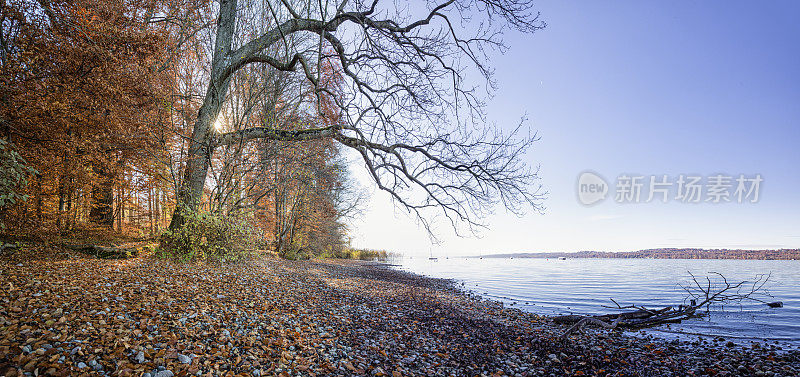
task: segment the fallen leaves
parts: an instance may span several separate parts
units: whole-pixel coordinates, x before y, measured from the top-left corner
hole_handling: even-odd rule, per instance
[[[659,344],[619,344],[610,339],[580,349],[555,340],[564,329],[550,331],[534,316],[525,316],[489,302],[471,299],[432,280],[410,280],[405,275],[357,266],[264,259],[233,265],[185,265],[151,259],[109,261],[84,258],[58,261],[36,260],[20,266],[0,259],[0,275],[8,281],[0,295],[0,375],[107,375],[138,376],[163,370],[178,376],[203,375],[344,375],[363,374],[398,377],[439,374],[470,375],[515,374],[522,365],[534,374],[579,375],[629,374],[641,370],[641,360],[660,358],[662,368],[680,368],[679,351]]]
[[[270,261],[232,267],[193,265],[180,265],[164,261],[140,259],[125,262],[125,268],[118,268],[117,262],[83,258],[63,261],[34,261],[23,266],[5,262],[0,267],[6,282],[0,296],[2,304],[0,348],[0,374],[13,375],[23,371],[36,374],[71,375],[75,373],[137,375],[162,367],[177,374],[204,371],[250,371],[269,368],[279,363],[290,365],[300,357],[308,357],[312,362],[302,366],[305,371],[315,368],[315,351],[301,347],[299,343],[319,343],[317,328],[324,321],[321,314],[306,310],[303,316],[276,322],[274,313],[290,314],[300,312],[300,306],[314,302],[314,292],[305,292],[298,302],[296,292],[281,290],[280,285],[294,277],[287,273],[274,280],[268,273]],[[193,354],[197,358],[178,357]]]

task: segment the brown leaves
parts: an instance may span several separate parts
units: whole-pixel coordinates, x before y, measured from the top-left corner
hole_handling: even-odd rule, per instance
[[[296,279],[291,274],[276,274],[263,262],[239,266],[229,270],[213,266],[175,265],[155,260],[128,260],[124,269],[115,268],[115,262],[92,259],[78,259],[58,262],[42,262],[19,268],[0,260],[0,270],[9,282],[3,286],[26,288],[0,291],[0,315],[0,374],[13,374],[2,367],[8,362],[41,374],[54,367],[56,375],[95,374],[95,368],[121,375],[140,375],[162,365],[177,375],[192,374],[198,371],[230,371],[248,373],[255,368],[267,370],[280,364],[315,375],[322,367],[315,344],[322,344],[316,329],[327,321],[316,310],[319,299],[307,287],[292,291],[280,288]],[[179,355],[194,355],[188,365],[178,361]],[[327,341],[335,340],[335,331],[328,331]]]
[[[259,369],[263,375],[330,375],[334,374],[405,375],[425,375],[469,362],[480,365],[505,355],[527,355],[513,348],[541,337],[479,320],[482,328],[470,327],[461,315],[482,305],[460,298],[456,310],[446,306],[434,290],[422,289],[361,273],[358,268],[308,262],[291,262],[266,259],[225,266],[168,263],[160,260],[139,258],[124,261],[124,268],[113,261],[78,259],[33,262],[22,269],[0,258],[0,274],[17,289],[0,291],[0,375],[24,372],[26,367],[41,375],[52,368],[60,375],[102,374],[138,376],[162,366],[178,376],[193,375],[198,371],[205,375],[248,375]],[[414,363],[400,362],[412,356],[425,361],[428,372],[414,368]],[[576,363],[576,367],[591,376],[592,366]],[[618,368],[623,363],[615,357],[610,367]],[[22,307],[22,312],[12,312],[11,307]]]

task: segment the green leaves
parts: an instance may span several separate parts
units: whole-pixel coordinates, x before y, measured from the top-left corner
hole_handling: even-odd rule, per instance
[[[24,201],[28,199],[28,195],[19,193],[21,189],[28,184],[28,176],[32,174],[39,174],[36,170],[29,166],[23,157],[18,154],[13,145],[5,139],[0,138],[0,207],[15,204],[19,201]]]
[[[184,207],[179,210],[183,212],[185,223],[178,229],[173,231],[167,230],[160,237],[160,254],[165,257],[184,261],[199,260],[235,260],[244,256],[246,250],[252,247],[257,237],[257,232],[246,216],[225,215],[207,212],[190,210]]]

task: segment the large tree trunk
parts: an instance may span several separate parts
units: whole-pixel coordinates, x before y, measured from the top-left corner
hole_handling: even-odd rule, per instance
[[[66,195],[68,195],[68,189],[66,181],[68,179],[66,174],[59,176],[58,199],[57,226],[58,229],[64,231],[64,219],[66,215]]]
[[[185,223],[184,210],[191,211],[196,211],[200,203],[206,178],[214,150],[212,130],[212,125],[219,113],[223,99],[209,101],[208,96],[199,113],[197,122],[195,124],[187,156],[187,162],[183,178],[178,191],[176,205],[169,229],[174,230],[179,228]]]
[[[113,207],[114,203],[113,186],[114,177],[111,169],[94,166],[94,170],[98,178],[98,182],[93,186],[91,191],[92,195],[89,219],[96,224],[113,230]]]
[[[118,233],[122,231],[122,227],[124,212],[124,185],[123,183],[117,192],[116,211],[117,229]],[[126,180],[123,174],[122,181],[123,182]]]
[[[214,144],[213,125],[219,114],[230,84],[230,76],[223,73],[228,64],[226,59],[231,50],[236,17],[236,0],[220,0],[220,14],[217,21],[217,32],[211,70],[211,78],[203,104],[198,113],[198,118],[194,125],[187,156],[187,162],[183,179],[179,187],[176,200],[176,207],[169,228],[174,231],[181,227],[185,223],[184,210],[193,211],[197,210],[201,200],[206,177],[215,146]]]
[[[91,221],[98,225],[111,229],[113,228],[113,186],[104,182],[92,188],[92,204],[89,216]]]
[[[35,205],[36,217],[36,223],[37,227],[42,227],[43,223],[43,210],[42,212],[43,204],[43,199],[42,178],[41,174],[37,174],[36,177]]]

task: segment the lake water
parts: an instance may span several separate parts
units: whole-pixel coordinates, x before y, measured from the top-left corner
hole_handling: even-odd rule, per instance
[[[687,271],[704,280],[712,271],[721,273],[730,281],[753,280],[760,274],[772,274],[766,286],[773,297],[759,296],[766,301],[783,301],[783,308],[770,308],[762,303],[750,302],[722,307],[713,307],[708,317],[688,320],[680,324],[665,325],[648,332],[658,335],[683,337],[699,335],[721,336],[743,343],[756,340],[774,342],[793,348],[800,347],[800,261],[720,260],[620,259],[569,259],[565,260],[530,258],[441,258],[437,261],[431,261],[426,258],[405,258],[396,262],[400,269],[431,277],[455,279],[465,284],[464,288],[481,295],[529,312],[549,315],[560,314],[594,314],[616,312],[603,305],[613,305],[612,298],[623,306],[633,304],[650,308],[681,305],[688,294],[678,285],[692,280]]]

